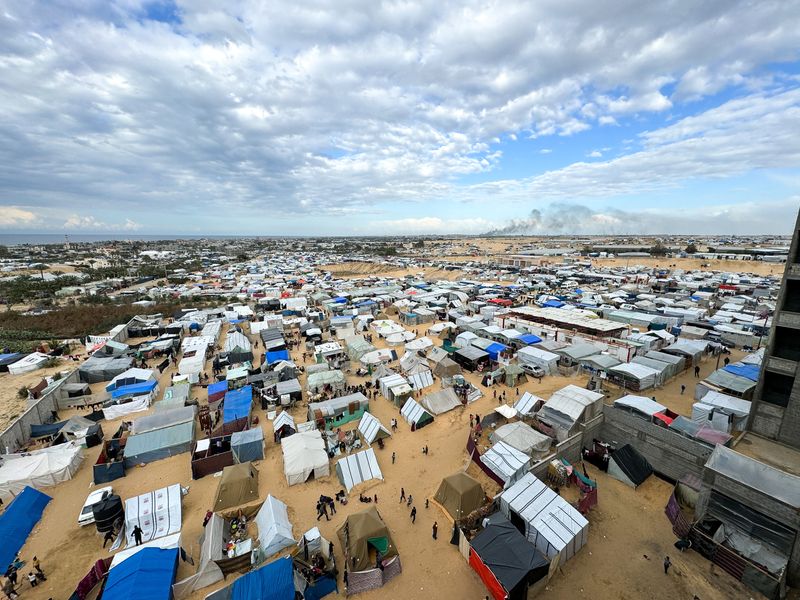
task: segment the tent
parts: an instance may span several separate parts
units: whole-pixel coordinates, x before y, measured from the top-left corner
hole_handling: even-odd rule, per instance
[[[444,378],[445,377],[451,377],[461,373],[461,369],[460,365],[451,359],[446,357],[439,361],[435,364],[433,372],[436,376]]]
[[[35,352],[15,361],[7,366],[8,372],[12,375],[17,375],[33,371],[41,367],[44,363],[52,358],[46,354],[38,352]]]
[[[369,445],[379,439],[383,439],[391,436],[390,431],[382,425],[380,421],[373,415],[365,411],[357,427],[365,442]]]
[[[545,400],[529,392],[524,392],[522,396],[513,404],[513,407],[521,417],[531,417],[538,411],[545,402]]]
[[[628,394],[614,401],[614,408],[621,408],[638,414],[650,420],[654,415],[665,412],[668,408],[651,399],[646,397],[633,395]]]
[[[348,595],[380,587],[401,572],[399,555],[388,528],[382,520],[375,505],[366,509],[349,515],[337,532],[349,572]],[[376,568],[378,554],[382,564],[382,569]]]
[[[177,570],[179,549],[145,548],[109,571],[107,579],[102,596],[103,600],[135,600],[139,598],[146,598],[150,600],[170,600],[172,596],[172,586]]]
[[[608,373],[611,379],[630,389],[637,391],[648,389],[654,387],[660,378],[660,372],[657,370],[638,363],[624,363],[608,369]]]
[[[518,479],[530,465],[531,459],[528,455],[507,444],[503,441],[499,441],[492,446],[488,451],[481,456],[481,462],[500,478],[505,482],[506,486],[512,483]]]
[[[293,560],[289,557],[283,557],[251,571],[235,580],[232,584],[206,596],[206,600],[295,600],[295,590]]]
[[[213,505],[213,511],[217,512],[253,502],[259,498],[259,472],[251,462],[224,467],[216,492]]]
[[[289,485],[303,483],[312,475],[316,478],[324,477],[330,475],[329,459],[321,433],[317,430],[299,432],[282,440],[281,447],[283,452],[285,476]]]
[[[286,548],[295,544],[292,532],[292,525],[289,520],[287,507],[284,503],[269,494],[254,518],[258,528],[258,534],[261,556],[266,558]]]
[[[642,456],[631,444],[626,444],[612,453],[610,457],[608,468],[608,474],[628,485],[634,488],[638,487],[642,483],[653,473],[652,467],[644,456]]]
[[[553,393],[550,398],[537,413],[537,418],[555,430],[558,441],[563,441],[570,436],[574,429],[578,424],[586,422],[599,415],[602,410],[602,400],[605,396],[601,393],[590,391],[571,384]]]
[[[9,454],[0,456],[0,499],[5,503],[10,502],[13,497],[19,494],[28,486],[37,489],[52,486],[71,479],[77,471],[83,459],[83,451],[81,445],[75,442],[69,442],[20,454]]]
[[[143,530],[142,541],[147,542],[178,533],[181,529],[182,519],[181,501],[182,495],[181,487],[178,483],[167,487],[161,488],[154,491],[130,498],[125,501],[125,533],[128,546],[133,546],[135,542],[133,535],[134,528],[138,525]]]
[[[209,384],[207,388],[208,400],[209,403],[217,401],[223,399],[227,391],[227,381],[220,381],[213,383]]]
[[[415,390],[420,390],[433,385],[433,379],[431,371],[428,367],[420,364],[406,372],[409,385]]]
[[[128,437],[124,452],[125,467],[130,468],[141,463],[147,463],[190,451],[194,440],[195,423],[194,416],[195,406],[181,408],[162,411],[141,418],[134,422],[134,429],[137,433]],[[137,424],[143,419],[147,419],[146,424],[147,431],[137,432],[145,426]]]
[[[430,413],[437,416],[461,406],[463,406],[458,396],[452,388],[448,387],[435,392],[427,394],[421,399],[421,405]]]
[[[91,356],[78,368],[81,381],[88,383],[98,383],[103,381],[107,381],[129,369],[134,360],[130,357],[109,357]]]
[[[554,353],[538,348],[527,346],[520,349],[517,353],[517,358],[519,363],[542,367],[546,375],[554,374],[558,372],[557,364],[559,359],[558,355]]]
[[[20,492],[8,505],[4,512],[0,516],[0,539],[5,541],[0,545],[0,569],[4,573],[26,542],[28,536],[40,519],[51,498],[43,493],[27,485]]]
[[[416,430],[434,421],[434,417],[412,398],[409,397],[401,409],[401,416],[412,426],[412,430]]]
[[[11,365],[25,357],[25,354],[21,353],[6,353],[4,354],[0,354],[0,372],[8,372],[10,365]]]
[[[482,506],[485,500],[485,494],[480,484],[464,472],[459,472],[443,479],[434,497],[437,503],[441,505],[452,518],[456,521],[468,515]]]
[[[373,448],[368,449],[345,457],[339,460],[336,464],[336,472],[340,481],[346,488],[348,492],[355,486],[365,481],[376,479],[384,480],[374,452]]]
[[[225,395],[223,405],[223,424],[228,424],[233,425],[239,423],[242,429],[249,426],[250,416],[252,408],[252,386],[247,385],[239,389],[228,391]]]
[[[234,432],[231,436],[231,449],[235,463],[243,463],[260,460],[264,459],[264,432],[259,426],[254,428],[238,432]]]
[[[309,373],[307,377],[307,389],[312,392],[316,393],[328,386],[337,391],[341,391],[346,386],[346,379],[344,373],[339,370],[327,370],[321,372]]]
[[[112,392],[122,387],[144,383],[151,381],[157,381],[154,371],[150,369],[134,368],[130,368],[114,377],[106,387],[106,392]]]
[[[149,380],[142,382],[134,383],[126,385],[118,386],[110,392],[111,398],[116,400],[130,397],[150,395],[153,398],[158,388],[158,381],[154,380]]]
[[[364,394],[357,392],[344,396],[336,397],[328,400],[308,404],[308,419],[313,421],[326,428],[338,427],[351,421],[358,419],[369,410],[369,400]]]
[[[490,440],[493,444],[501,441],[529,456],[536,458],[541,458],[548,454],[553,440],[549,437],[537,431],[528,425],[522,422],[516,421],[501,426],[489,434]]]
[[[295,422],[291,415],[288,412],[284,411],[277,415],[273,422],[274,438],[275,442],[277,443],[284,438],[289,436],[297,432],[297,427]]]
[[[470,543],[469,564],[478,574],[495,600],[526,600],[528,596],[528,588],[533,584],[547,577],[549,570],[549,562],[534,546],[527,542],[521,533],[504,516],[495,514],[490,517],[488,526],[475,536]]]
[[[515,524],[525,537],[541,552],[552,560],[567,561],[588,542],[588,521],[566,500],[531,473],[527,474],[499,495],[498,500],[500,511]]]

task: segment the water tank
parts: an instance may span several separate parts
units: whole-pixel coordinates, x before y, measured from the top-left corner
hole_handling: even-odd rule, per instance
[[[121,499],[118,495],[112,494],[93,506],[93,513],[97,532],[104,533],[111,530],[119,529],[115,525],[119,525],[123,522],[124,512],[123,504]]]

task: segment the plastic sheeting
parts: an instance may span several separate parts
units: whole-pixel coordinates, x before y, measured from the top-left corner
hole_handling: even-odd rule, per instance
[[[236,390],[229,391],[225,394],[225,398],[223,406],[223,423],[229,423],[241,418],[249,418],[252,410],[252,387],[248,385]]]
[[[177,548],[173,549],[146,548],[116,568],[110,571],[103,593],[104,600],[134,600],[145,597],[149,600],[170,600],[172,583],[176,574],[179,551]]]
[[[134,397],[128,402],[113,405],[103,408],[103,415],[105,419],[110,421],[138,412],[146,411],[149,407],[151,402],[151,395],[144,395],[146,396]]]
[[[494,443],[501,441],[524,453],[529,456],[540,457],[548,453],[553,440],[549,437],[535,430],[527,424],[517,421],[502,426],[498,428],[490,434],[490,441]]]
[[[264,431],[259,427],[255,427],[251,429],[233,433],[231,436],[231,450],[233,454],[234,461],[238,463],[261,460],[264,456]]]
[[[51,498],[45,494],[30,487],[25,487],[10,503],[0,517],[0,539],[4,541],[0,546],[0,569],[5,569],[14,559],[26,542],[28,536],[40,519],[44,510]]]
[[[289,520],[287,507],[284,503],[269,494],[254,518],[258,528],[258,537],[262,555],[268,557],[286,548],[295,544],[292,532],[292,526]]]
[[[379,466],[373,448],[369,449],[347,456],[339,460],[336,464],[336,469],[337,475],[340,481],[346,488],[348,492],[355,486],[365,481],[376,479],[383,480],[383,476]]]
[[[133,533],[134,527],[138,525],[143,531],[142,538],[143,542],[147,542],[180,532],[181,528],[181,488],[179,484],[172,485],[128,499],[125,503],[125,531],[127,543],[130,547],[135,544]]]
[[[485,453],[481,457],[482,463],[486,466],[507,484],[512,483],[523,474],[524,470],[530,465],[530,457],[522,452],[501,441],[496,443]]]
[[[66,443],[22,454],[2,455],[2,464],[0,468],[0,498],[5,503],[10,502],[13,497],[21,493],[26,487],[41,488],[52,486],[71,479],[78,469],[83,459],[83,453],[81,445],[75,442]]]

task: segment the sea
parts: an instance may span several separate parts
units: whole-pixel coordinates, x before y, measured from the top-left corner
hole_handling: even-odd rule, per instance
[[[68,234],[69,242],[78,243],[90,243],[110,241],[153,241],[187,239],[223,239],[252,238],[257,236],[225,235],[173,235],[169,234],[151,235],[146,235],[123,233],[110,233],[106,234]],[[27,234],[23,233],[15,234],[6,234],[0,233],[0,246],[33,245],[63,244],[66,240],[64,234]]]

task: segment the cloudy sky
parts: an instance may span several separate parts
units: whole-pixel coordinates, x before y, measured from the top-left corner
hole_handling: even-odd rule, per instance
[[[0,0],[0,232],[111,232],[213,234],[307,234],[480,233],[494,229],[536,233],[790,233],[800,202],[800,1],[553,0],[480,2],[344,0],[268,1]]]

